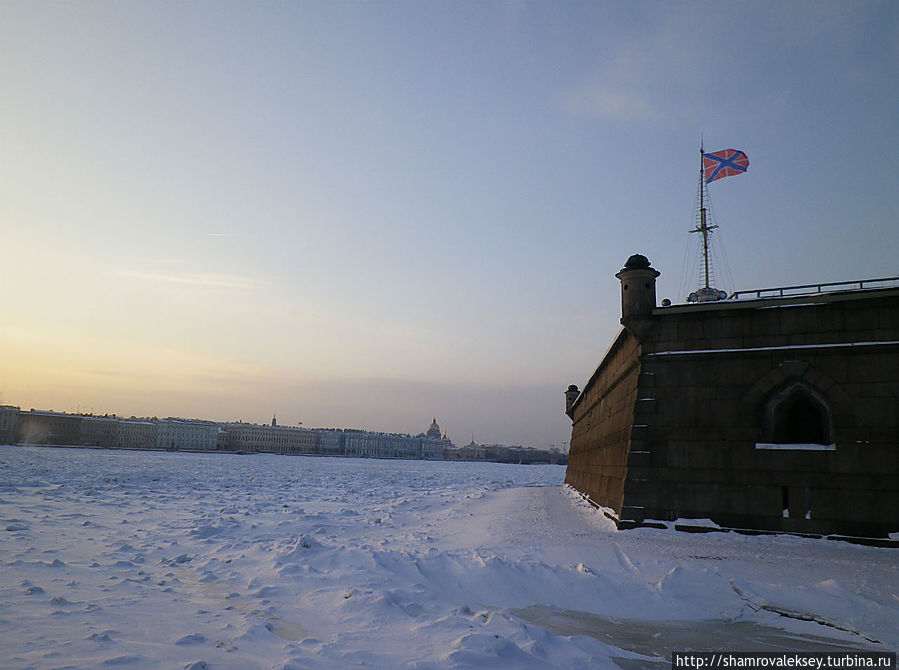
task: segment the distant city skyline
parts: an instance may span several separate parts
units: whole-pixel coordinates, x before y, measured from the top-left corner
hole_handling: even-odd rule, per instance
[[[700,137],[709,151],[736,147],[751,158],[749,173],[711,184],[714,215],[734,290],[898,275],[899,90],[899,6],[894,2],[617,3],[278,2],[42,3],[13,0],[0,4],[0,143],[0,236],[5,253],[0,269],[0,393],[4,401],[28,408],[97,408],[127,416],[180,415],[265,422],[275,413],[289,423],[418,432],[422,421],[437,415],[455,440],[561,448],[571,438],[562,392],[580,384],[620,327],[618,271],[631,253],[645,254],[660,273],[658,297],[681,302],[693,228]]]
[[[453,444],[434,418],[426,430],[416,433],[375,431],[345,427],[311,427],[281,425],[273,418],[270,423],[256,423],[233,420],[218,422],[200,418],[168,417],[124,417],[113,414],[77,414],[0,405],[0,445],[19,445],[25,447],[72,447],[119,450],[196,451],[221,454],[272,453],[285,455],[426,460],[483,461],[524,464],[565,464],[567,457],[560,449],[538,449],[516,445],[486,444]]]
[[[21,412],[33,412],[51,414],[61,414],[79,417],[101,418],[110,418],[126,420],[171,420],[193,422],[208,422],[220,424],[230,423],[235,424],[244,423],[248,425],[287,428],[300,428],[312,430],[365,431],[390,433],[388,434],[419,436],[423,435],[432,436],[432,430],[436,423],[438,430],[436,437],[440,438],[445,432],[445,428],[439,425],[438,417],[433,417],[426,427],[416,430],[373,431],[363,426],[315,426],[307,425],[302,421],[286,421],[277,418],[277,414],[273,414],[269,419],[260,421],[241,418],[212,419],[208,417],[177,414],[163,416],[150,414],[140,415],[131,414],[127,416],[100,408],[83,408],[79,406],[72,410],[48,407],[24,407],[13,402],[8,402],[0,396],[0,408],[13,408]],[[470,441],[474,441],[473,434]]]

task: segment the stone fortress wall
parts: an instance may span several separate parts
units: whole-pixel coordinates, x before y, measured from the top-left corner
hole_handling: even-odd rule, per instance
[[[566,482],[616,514],[623,528],[651,520],[710,519],[722,526],[823,534],[882,535],[899,528],[899,288],[838,291],[788,297],[762,298],[655,307],[655,272],[643,256],[634,256],[617,276],[622,282],[623,330],[586,386],[567,409],[574,423]]]

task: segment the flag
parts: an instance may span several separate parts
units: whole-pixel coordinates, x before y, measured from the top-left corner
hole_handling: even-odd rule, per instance
[[[721,178],[735,175],[746,172],[749,166],[749,160],[745,153],[731,148],[711,153],[703,153],[703,169],[707,184]]]

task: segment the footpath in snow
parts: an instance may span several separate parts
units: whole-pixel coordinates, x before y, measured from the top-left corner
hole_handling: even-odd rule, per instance
[[[267,455],[192,454],[0,447],[0,668],[349,668],[670,668],[670,652],[692,650],[895,651],[899,646],[899,551],[785,536],[743,536],[731,533],[688,534],[648,528],[622,532],[563,485],[563,467],[294,457]]]

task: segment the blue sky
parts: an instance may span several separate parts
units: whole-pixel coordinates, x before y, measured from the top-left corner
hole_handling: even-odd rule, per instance
[[[619,327],[619,287],[614,275],[631,253],[644,253],[661,273],[658,296],[682,301],[685,261],[691,254],[700,135],[708,151],[734,147],[749,154],[750,172],[710,185],[731,290],[898,275],[899,7],[895,2],[262,2],[44,3],[7,1],[0,5],[0,102],[2,277],[2,401],[27,407],[266,421],[276,412],[281,422],[419,433],[435,415],[454,441],[563,446],[570,436],[561,393],[569,383],[584,384]]]

